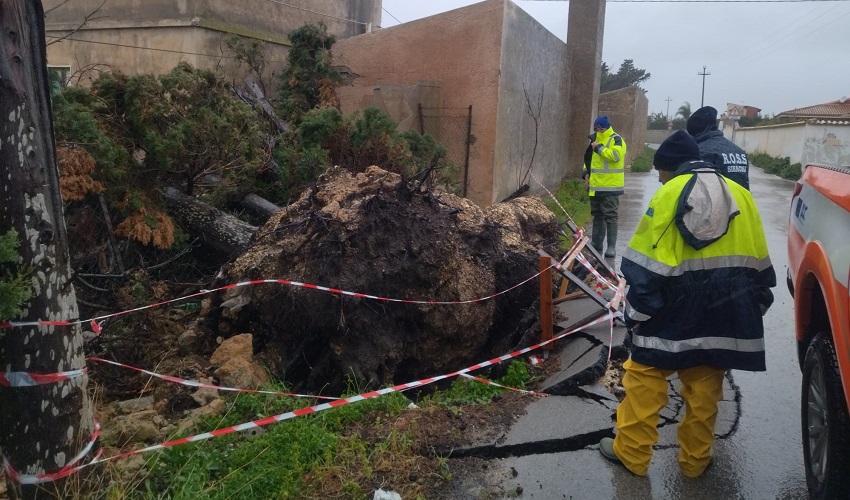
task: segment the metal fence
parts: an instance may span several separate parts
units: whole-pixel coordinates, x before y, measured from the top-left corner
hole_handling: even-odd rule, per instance
[[[469,152],[471,144],[472,106],[465,108],[434,108],[424,107],[420,104],[418,109],[419,119],[419,132],[430,136],[447,148],[447,159],[459,168],[461,176],[462,195],[466,197],[468,184]]]

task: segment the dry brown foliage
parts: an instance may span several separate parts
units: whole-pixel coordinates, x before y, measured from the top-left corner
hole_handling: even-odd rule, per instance
[[[341,103],[336,91],[336,85],[333,80],[326,78],[319,81],[320,87],[320,101],[319,106],[325,108],[334,108],[338,110],[341,109]]]
[[[155,209],[141,208],[129,216],[115,228],[115,235],[135,240],[145,245],[152,245],[159,249],[169,249],[174,243],[174,225],[170,217],[165,213]]]
[[[60,172],[60,187],[62,198],[67,201],[77,201],[82,200],[89,194],[104,192],[105,187],[99,182],[94,180],[91,176],[95,169],[95,160],[84,148],[70,146],[58,146],[57,151],[57,156]]]

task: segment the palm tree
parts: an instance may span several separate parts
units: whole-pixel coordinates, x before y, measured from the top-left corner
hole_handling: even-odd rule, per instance
[[[686,121],[690,116],[692,112],[690,103],[686,101],[683,105],[679,107],[676,116],[680,116]]]

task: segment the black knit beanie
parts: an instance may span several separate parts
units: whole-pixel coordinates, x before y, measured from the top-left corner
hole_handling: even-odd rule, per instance
[[[687,130],[690,135],[695,136],[705,131],[717,129],[717,110],[710,106],[704,106],[695,111],[687,120]]]
[[[653,163],[654,167],[659,170],[674,171],[682,164],[689,161],[701,160],[699,148],[694,140],[689,134],[682,130],[678,130],[661,143],[654,156]]]

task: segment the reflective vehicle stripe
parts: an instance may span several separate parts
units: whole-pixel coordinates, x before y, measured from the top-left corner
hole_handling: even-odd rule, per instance
[[[739,339],[724,337],[703,337],[678,341],[663,339],[657,337],[643,336],[635,334],[632,339],[633,345],[637,347],[660,350],[661,351],[676,353],[694,350],[703,350],[718,349],[742,352],[760,352],[765,350],[764,339]]]
[[[821,242],[829,260],[835,280],[846,287],[850,286],[848,275],[850,267],[850,214],[839,205],[808,184],[804,184],[799,196],[794,199],[791,214],[791,222],[806,243],[815,240]]]
[[[663,276],[680,276],[687,272],[738,267],[750,268],[759,271],[767,269],[772,265],[769,257],[760,258],[753,256],[733,255],[701,258],[683,261],[679,266],[671,266],[654,260],[629,247],[625,252],[623,257],[650,271]]]

